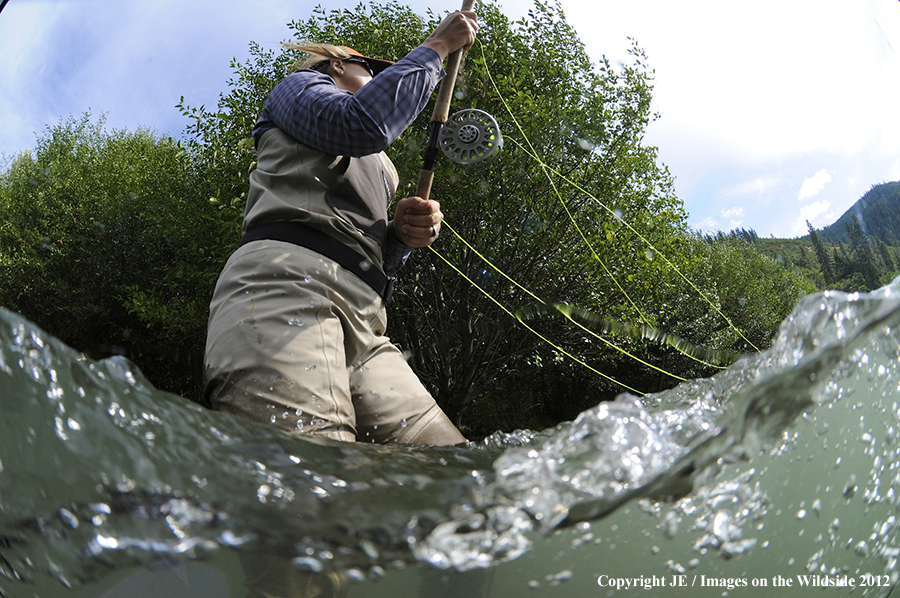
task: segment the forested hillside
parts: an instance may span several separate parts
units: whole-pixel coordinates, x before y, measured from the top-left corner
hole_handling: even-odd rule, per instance
[[[834,223],[818,231],[807,222],[809,234],[797,239],[760,238],[753,230],[740,229],[705,237],[709,243],[740,242],[756,249],[812,283],[820,290],[830,289],[858,292],[873,290],[889,283],[900,274],[900,182],[891,182],[874,186]]]
[[[852,239],[849,232],[852,226],[851,219],[854,214],[864,235],[875,238],[889,245],[896,246],[900,245],[900,181],[875,185],[834,223],[823,228],[819,233],[825,243],[851,243]]]

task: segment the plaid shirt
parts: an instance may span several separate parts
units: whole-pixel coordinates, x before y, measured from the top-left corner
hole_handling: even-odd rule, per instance
[[[439,55],[431,49],[419,46],[394,65],[383,71],[353,95],[338,88],[331,77],[317,71],[304,69],[291,74],[276,85],[267,99],[262,114],[253,131],[253,136],[257,142],[265,131],[277,126],[305,145],[329,154],[359,157],[383,151],[408,127],[425,106],[443,72]]]
[[[338,88],[331,77],[317,71],[305,69],[289,75],[275,86],[266,100],[263,111],[253,131],[253,137],[257,143],[265,131],[278,127],[305,145],[328,154],[358,157],[377,153],[386,149],[412,122],[424,108],[435,87],[444,74],[440,57],[433,49],[419,46],[393,65],[380,73],[354,94]],[[388,241],[384,251],[384,271],[391,277],[403,266],[412,250],[393,235],[393,227],[389,226]]]

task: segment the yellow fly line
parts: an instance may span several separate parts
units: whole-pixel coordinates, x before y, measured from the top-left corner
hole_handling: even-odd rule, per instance
[[[645,394],[629,386],[596,369],[579,358],[558,345],[527,324],[521,316],[514,313],[491,295],[434,248],[429,245],[429,249],[475,288],[498,306],[502,310],[509,315],[514,318],[525,328],[557,351],[593,372],[637,395],[643,396]]]
[[[565,203],[550,175],[552,173],[595,202],[620,222],[630,231],[636,235],[655,255],[659,255],[668,266],[692,288],[720,315],[731,328],[755,350],[760,351],[729,318],[689,279],[680,270],[666,255],[655,247],[652,242],[639,232],[612,209],[597,198],[590,192],[568,177],[547,165],[534,148],[515,115],[500,91],[488,67],[483,45],[479,43],[485,71],[497,95],[516,127],[528,146],[528,148],[513,140],[524,152],[538,163],[550,182],[572,223],[593,254],[613,280],[618,288],[623,292],[640,316],[640,311],[635,304],[600,259],[597,253],[590,244],[578,225]]]
[[[493,87],[526,144],[512,141],[528,156],[540,165],[556,196],[578,234],[593,256],[618,289],[627,299],[644,324],[637,327],[622,323],[614,324],[587,311],[565,304],[549,305],[531,291],[508,275],[481,253],[444,219],[443,224],[471,251],[494,271],[539,303],[542,308],[551,308],[579,328],[618,352],[654,370],[680,381],[686,379],[650,363],[620,347],[576,320],[575,314],[584,320],[603,322],[606,328],[620,334],[640,332],[641,337],[664,342],[689,358],[707,366],[720,369],[725,367],[697,357],[700,352],[715,360],[734,357],[725,351],[712,351],[692,344],[676,336],[662,332],[649,325],[649,321],[601,258],[579,225],[559,190],[553,175],[582,193],[608,212],[645,244],[693,289],[755,350],[760,351],[703,292],[681,272],[679,268],[660,251],[645,237],[613,210],[576,182],[549,166],[538,154],[500,91],[488,68],[484,49],[479,41],[480,48],[487,75]],[[503,311],[515,319],[519,324],[560,353],[593,372],[635,394],[644,394],[598,370],[552,341],[527,323],[522,311],[515,313],[480,286],[447,258],[433,247],[428,247],[433,253]]]
[[[555,310],[576,326],[602,342],[611,348],[654,370],[680,381],[685,381],[686,379],[663,369],[648,362],[620,347],[585,326],[573,318],[573,310],[564,305],[553,305]],[[447,223],[445,218],[443,223],[463,244],[485,263],[504,278],[533,298],[543,306],[548,304],[528,289],[505,273],[461,236],[454,228]],[[486,291],[475,285],[477,289],[483,293],[492,301],[508,313],[512,312]],[[524,315],[518,312],[514,317],[524,325]],[[438,253],[440,258],[449,264],[448,259]],[[455,266],[454,270],[459,271]],[[527,329],[532,329],[526,325]]]

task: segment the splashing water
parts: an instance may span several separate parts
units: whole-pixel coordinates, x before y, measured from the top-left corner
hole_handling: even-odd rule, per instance
[[[542,596],[614,596],[653,586],[664,596],[763,596],[846,591],[835,587],[845,583],[864,596],[888,596],[897,582],[897,510],[900,488],[900,342],[900,282],[864,296],[829,292],[807,297],[783,324],[770,350],[745,358],[714,378],[687,382],[673,390],[640,399],[627,395],[584,412],[574,421],[540,432],[498,433],[481,443],[459,448],[387,447],[296,437],[207,410],[152,388],[129,362],[116,358],[93,363],[9,311],[0,313],[0,596],[125,596],[127,584],[178,581],[168,595],[245,596],[256,575],[264,586],[276,573],[259,574],[252,562],[281,562],[282,572],[329,579],[335,595],[511,596],[535,589]]]

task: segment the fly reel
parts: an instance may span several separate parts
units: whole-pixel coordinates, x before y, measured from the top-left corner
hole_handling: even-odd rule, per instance
[[[444,154],[454,163],[465,167],[490,164],[499,156],[503,145],[503,139],[498,125],[495,119],[488,113],[477,109],[464,109],[453,114],[442,127],[440,135],[440,147]]]

